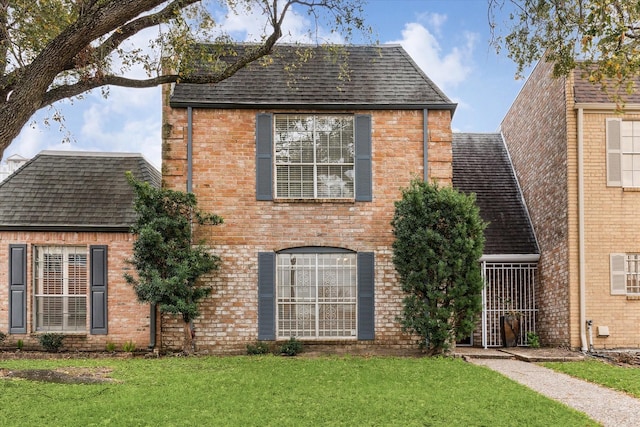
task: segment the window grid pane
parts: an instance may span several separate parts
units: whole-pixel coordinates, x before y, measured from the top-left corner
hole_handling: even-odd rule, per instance
[[[277,299],[278,303],[277,326],[279,338],[297,337],[302,338],[356,338],[356,305],[357,301],[356,274],[356,258],[354,254],[278,254],[277,277]]]
[[[628,254],[626,257],[626,278],[627,294],[640,294],[640,254]]]
[[[622,162],[622,178],[624,187],[640,187],[640,121],[622,121],[621,126],[621,140]]]
[[[275,115],[275,122],[276,198],[354,198],[354,129],[352,116],[279,115]]]
[[[36,331],[86,331],[87,307],[87,260],[86,247],[35,247],[34,268],[35,293],[34,298]]]

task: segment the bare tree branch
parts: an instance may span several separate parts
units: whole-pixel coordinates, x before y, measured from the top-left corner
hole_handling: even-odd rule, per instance
[[[146,88],[155,87],[162,84],[174,83],[179,80],[179,75],[171,74],[140,80],[111,75],[80,82],[74,84],[59,86],[48,91],[38,108],[42,108],[50,105],[60,100],[77,96],[81,94],[96,88],[109,85],[132,88]]]

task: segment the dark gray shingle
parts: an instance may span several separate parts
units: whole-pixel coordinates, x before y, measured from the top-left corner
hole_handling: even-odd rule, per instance
[[[161,174],[139,154],[118,153],[62,152],[43,151],[30,160],[7,179],[0,184],[0,229],[46,229],[67,228],[122,229],[130,227],[135,220],[135,213],[133,209],[134,194],[125,177],[125,171],[131,171],[137,179],[146,181],[159,188],[161,181]]]
[[[582,77],[580,70],[573,71],[575,76],[574,85],[574,94],[576,103],[584,103],[589,104],[593,103],[604,104],[610,104],[615,103],[615,96],[618,95],[623,99],[626,104],[636,104],[640,103],[640,92],[638,89],[640,86],[640,79],[636,78],[634,82],[635,84],[635,90],[631,93],[627,93],[625,87],[616,89],[616,83],[611,79],[606,79],[607,89],[608,92],[603,91],[601,84],[597,83],[596,84],[589,82],[586,78]]]
[[[322,47],[296,46],[276,46],[269,66],[258,61],[239,71],[231,77],[217,84],[197,84],[179,83],[175,85],[170,102],[173,107],[197,106],[215,108],[248,108],[285,107],[347,109],[359,108],[426,108],[455,110],[456,105],[426,76],[399,44],[375,46],[344,46],[342,53],[333,53]],[[313,53],[310,59],[301,63],[296,55],[309,48]],[[349,79],[341,78],[341,67],[348,69]],[[294,63],[299,64],[293,69],[287,67]]]
[[[485,233],[486,242],[484,251],[485,255],[512,254],[539,254],[533,230],[504,144],[501,134],[453,133],[453,186],[466,194],[475,193],[482,218],[489,223]]]

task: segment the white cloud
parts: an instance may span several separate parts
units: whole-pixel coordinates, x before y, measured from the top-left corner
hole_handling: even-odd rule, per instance
[[[422,70],[444,91],[453,87],[464,81],[472,71],[472,55],[477,36],[471,33],[465,33],[464,45],[453,47],[449,53],[444,53],[437,38],[426,28],[422,25],[417,23],[407,23],[402,33],[402,39],[390,43],[401,44]],[[442,23],[444,18],[440,17],[438,21]]]
[[[432,29],[440,37],[442,33],[442,28],[448,19],[447,15],[437,13],[429,12],[418,15],[418,21],[425,22],[431,30]]]
[[[110,98],[104,99],[96,99],[83,113],[83,119],[79,138],[84,141],[87,149],[94,149],[115,152],[141,152],[150,162],[159,167],[161,163],[161,97],[159,88],[137,89],[113,88]]]
[[[19,135],[5,151],[4,156],[5,159],[14,154],[18,154],[26,158],[30,158],[43,149],[41,148],[44,144],[44,134],[41,125],[36,123],[25,126]]]
[[[266,33],[270,33],[271,29],[266,16],[261,9],[255,7],[248,11],[243,10],[238,14],[229,11],[224,15],[219,16],[217,21],[220,31],[229,34],[238,40],[246,42],[256,42],[261,40]],[[278,43],[303,43],[307,44],[324,43],[340,43],[344,42],[342,35],[330,31],[318,24],[318,26],[307,17],[299,13],[294,9],[289,9],[284,19],[282,31],[283,35]]]

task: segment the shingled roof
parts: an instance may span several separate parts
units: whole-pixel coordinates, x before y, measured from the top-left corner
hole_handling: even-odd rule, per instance
[[[607,80],[607,86],[610,93],[603,91],[601,85],[592,83],[585,78],[581,77],[581,72],[577,69],[574,73],[574,95],[576,103],[593,104],[614,104],[616,94],[628,104],[640,104],[640,79],[636,79],[635,84],[635,90],[631,93],[627,93],[624,88],[616,89],[614,80]]]
[[[136,215],[133,209],[134,192],[126,180],[125,171],[131,171],[136,178],[147,182],[159,188],[161,181],[161,174],[139,154],[121,153],[69,152],[43,151],[30,160],[7,179],[0,184],[0,230],[58,230],[127,231],[135,220]]]
[[[453,133],[453,186],[466,194],[475,193],[482,218],[489,223],[485,233],[485,241],[484,255],[513,255],[538,254],[539,252],[534,234],[501,134]]]
[[[194,106],[207,108],[271,108],[276,107],[326,109],[447,109],[453,112],[456,106],[423,72],[400,45],[363,46],[343,46],[336,53],[323,47],[277,45],[268,61],[258,61],[240,70],[233,76],[216,84],[197,84],[179,83],[174,86],[170,101],[172,107]],[[311,57],[304,61],[298,59],[301,52],[312,52]],[[346,69],[349,78],[343,77]]]

